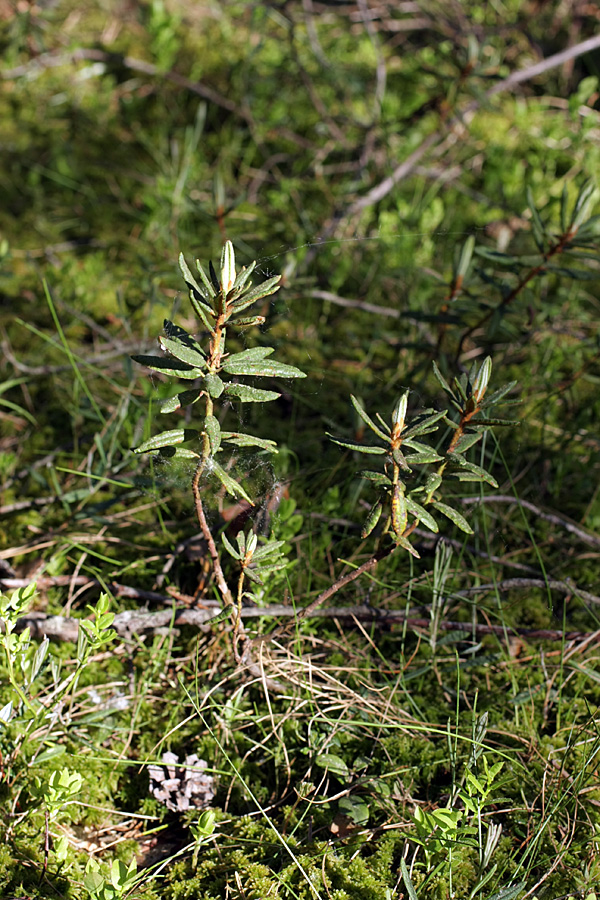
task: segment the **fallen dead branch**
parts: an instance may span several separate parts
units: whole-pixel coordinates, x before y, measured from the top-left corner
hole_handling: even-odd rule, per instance
[[[152,612],[129,610],[116,615],[112,626],[120,638],[127,639],[135,635],[150,635],[185,626],[206,630],[210,630],[210,620],[216,614],[214,609],[175,608]],[[574,641],[587,640],[596,636],[600,637],[600,631],[590,632],[554,630],[550,629],[510,628],[500,625],[473,624],[469,622],[443,621],[438,624],[439,630],[462,632],[480,637],[485,635],[518,636],[530,640],[557,640]],[[432,624],[430,618],[407,616],[403,610],[384,610],[366,605],[345,607],[335,607],[314,610],[310,615],[315,618],[342,619],[377,623],[384,626],[405,625],[411,628],[428,630]],[[77,641],[80,620],[72,617],[50,616],[41,612],[33,612],[18,620],[17,631],[29,628],[33,639],[47,638],[57,641]],[[262,618],[294,618],[298,612],[294,607],[282,605],[272,605],[267,607],[244,607],[241,613],[243,619]]]

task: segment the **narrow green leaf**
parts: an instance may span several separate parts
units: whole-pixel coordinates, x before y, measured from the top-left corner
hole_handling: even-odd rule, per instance
[[[278,453],[276,442],[269,440],[242,433],[222,432],[221,433],[222,440],[240,447],[245,447],[256,446],[267,451],[275,453]]]
[[[442,461],[443,457],[440,456],[434,449],[430,448],[429,450],[417,453],[406,455],[405,459],[408,466],[430,464]]]
[[[439,533],[439,528],[435,520],[425,508],[415,501],[411,495],[406,495],[406,503],[409,511],[431,531],[435,533]]]
[[[197,293],[201,297],[208,299],[215,295],[209,285],[206,285],[206,290],[200,287],[190,270],[185,259],[183,252],[179,253],[179,266],[184,279],[187,285]]]
[[[205,376],[204,383],[205,388],[211,397],[216,399],[220,397],[224,390],[225,384],[219,376],[215,374],[209,374]]]
[[[224,470],[213,458],[211,471],[221,483],[227,492],[232,496],[244,499],[253,507],[254,504],[243,487]]]
[[[408,439],[403,441],[402,445],[404,449],[409,448],[413,450],[418,453],[424,453],[429,451],[432,449],[429,445],[414,439]]]
[[[247,327],[251,326],[262,325],[266,321],[266,317],[262,316],[253,316],[255,317],[243,318],[237,318],[228,320],[229,324],[236,327]]]
[[[196,293],[193,289],[189,291],[189,298],[195,313],[203,322],[209,331],[213,331],[212,327],[209,322],[207,316],[215,317],[214,311],[206,304],[203,304],[198,298]]]
[[[216,295],[216,291],[206,274],[199,260],[195,259],[196,268],[201,278],[205,290],[199,290],[207,299],[213,299]]]
[[[332,441],[338,445],[348,449],[362,453],[378,455],[383,455],[387,451],[383,448],[352,443],[343,442],[335,438],[329,433],[326,434]]]
[[[217,614],[206,621],[206,624],[211,626],[217,624],[230,618],[233,612],[234,608],[232,605],[226,607]]]
[[[173,397],[162,402],[160,409],[161,413],[167,413],[172,412],[182,407],[188,406],[196,402],[201,397],[201,392],[197,389],[184,390]]]
[[[581,269],[576,269],[571,267],[548,264],[544,267],[546,272],[552,272],[579,281],[589,281],[597,279],[597,272]]]
[[[204,428],[209,439],[211,453],[213,456],[218,452],[221,442],[221,432],[219,423],[215,416],[211,415],[207,415],[204,420]]]
[[[435,376],[445,392],[452,397],[454,397],[454,394],[450,386],[442,374],[440,370],[435,361],[433,361],[432,365]]]
[[[456,272],[456,276],[462,280],[464,280],[468,274],[470,268],[475,242],[475,237],[471,234],[467,239],[462,249]]]
[[[469,427],[483,426],[485,428],[492,426],[515,426],[520,423],[516,420],[507,420],[496,418],[473,418],[469,423]]]
[[[463,433],[459,438],[455,446],[455,453],[459,454],[465,452],[480,440],[482,436],[482,432],[477,432],[473,433]]]
[[[442,482],[442,476],[437,473],[431,473],[427,478],[424,486],[427,493],[431,495],[439,488]]]
[[[463,404],[466,403],[469,397],[469,388],[470,388],[468,376],[464,374],[459,378],[455,377],[454,382],[455,386],[460,398],[463,402]]]
[[[474,252],[479,256],[489,260],[499,265],[521,267],[523,263],[522,258],[513,256],[482,246],[476,247]]]
[[[466,460],[459,453],[453,452],[455,453],[448,453],[447,457],[451,463],[458,466],[472,474],[477,476],[489,484],[493,487],[497,488],[498,484],[491,474],[490,474],[484,469]]]
[[[378,487],[384,487],[389,489],[391,486],[390,478],[386,475],[382,473],[369,470],[364,470],[358,473],[360,477],[370,480]]]
[[[225,394],[229,397],[234,397],[244,402],[268,402],[278,399],[281,395],[280,393],[266,390],[258,389],[244,384],[234,383],[227,383],[225,386]]]
[[[187,340],[180,338],[171,338],[163,336],[159,336],[159,341],[161,348],[171,356],[180,361],[184,362],[193,367],[203,368],[205,364],[205,357],[200,346],[187,334]]]
[[[147,440],[133,450],[136,453],[140,453],[158,449],[168,446],[173,446],[191,438],[197,436],[197,432],[183,429],[176,429],[163,432]]]
[[[394,542],[398,545],[402,547],[413,556],[418,559],[420,559],[420,555],[407,538],[402,535],[395,533],[393,536]]]
[[[224,532],[222,532],[221,537],[223,543],[227,551],[234,559],[239,560],[241,559],[243,554],[240,554],[236,549],[231,543]]]
[[[289,561],[286,559],[282,559],[277,562],[274,559],[272,563],[267,559],[264,564],[262,563],[258,566],[253,567],[255,572],[260,572],[262,576],[269,574],[272,572],[280,572],[284,569],[287,569],[289,565]]]
[[[370,511],[361,532],[361,537],[364,539],[368,537],[376,526],[380,518],[383,509],[381,501],[377,501],[373,506]]]
[[[392,450],[392,457],[394,461],[403,471],[408,472],[412,471],[409,466],[407,460],[402,452],[399,447]]]
[[[286,541],[271,541],[264,545],[258,547],[253,556],[253,561],[256,562],[274,554],[278,554],[279,550],[285,545]]]
[[[565,181],[561,195],[560,216],[561,232],[563,235],[567,233],[568,229],[568,195],[567,182]]]
[[[544,235],[545,231],[534,200],[530,185],[527,188],[527,200],[529,208],[531,212],[532,220],[532,232],[536,243],[540,252],[544,253],[545,249]]]
[[[195,302],[193,296],[192,292],[190,292],[190,299],[196,313],[209,333],[214,336],[216,332],[208,317],[209,314],[214,320],[215,314],[213,311],[205,312],[204,308]]]
[[[260,573],[262,575],[269,574],[276,571],[280,571],[288,568],[288,561],[286,560],[271,563],[267,560],[264,565],[254,566],[250,569],[247,569],[246,572],[251,571]]]
[[[431,505],[450,520],[461,530],[467,534],[474,534],[473,530],[465,518],[453,508],[444,503],[435,500]]]
[[[243,295],[231,304],[231,309],[236,313],[240,312],[246,308],[264,297],[272,294],[280,288],[281,274],[269,279]]]
[[[405,531],[407,526],[408,510],[403,485],[396,483],[392,489],[391,510],[392,526],[396,536],[401,536]]]
[[[584,183],[577,198],[574,209],[571,224],[571,229],[578,229],[583,223],[597,197],[597,187],[592,179]]]
[[[458,422],[454,421],[447,415],[445,415],[442,420],[444,424],[453,429],[454,430],[458,430],[459,426]],[[462,405],[452,400],[451,401],[451,405],[460,413],[462,413]]]
[[[153,370],[165,375],[190,380],[196,379],[204,374],[201,369],[192,367],[185,363],[179,360],[147,355],[133,355],[131,358],[135,361]]]
[[[433,414],[419,417],[404,431],[403,435],[404,439],[429,433],[436,431],[439,427],[439,421],[447,414],[447,410],[441,410]]]
[[[159,450],[159,454],[162,458],[173,459],[200,459],[201,454],[188,448],[178,446],[176,447],[164,447]]]
[[[270,347],[255,347],[227,356],[227,362],[237,365],[240,363],[255,362],[263,359],[274,353],[274,348]]]
[[[275,360],[270,360],[251,362],[234,362],[232,356],[224,361],[222,369],[232,375],[243,375],[265,377],[303,378],[307,375],[297,368],[292,366],[281,363]]]
[[[385,442],[389,443],[390,434],[389,429],[387,434],[376,425],[358,401],[354,395],[351,395],[350,399],[354,408],[359,416],[372,431]]]
[[[375,415],[381,426],[385,434],[391,437],[391,430],[390,426],[389,426],[378,412],[376,412]]]
[[[254,261],[247,267],[242,267],[241,271],[238,274],[233,287],[233,292],[241,292],[245,286],[254,270],[256,265],[256,261]]]
[[[253,582],[262,586],[264,586],[264,583],[261,578],[257,570],[248,566],[244,566],[243,569],[246,577],[250,579]]]
[[[462,483],[486,483],[488,480],[477,474],[468,472],[469,471],[461,469],[446,473],[447,478],[458,481]]]
[[[591,241],[596,241],[600,233],[600,214],[589,218],[580,226],[575,237],[572,242],[574,246],[584,246]],[[589,253],[572,251],[572,255],[579,259],[592,259],[597,260],[598,256],[597,253]]]
[[[403,857],[400,862],[401,872],[405,887],[408,893],[409,900],[418,900],[418,896],[413,883],[411,879],[405,862]]]
[[[240,557],[244,557],[246,553],[246,537],[243,531],[241,530],[236,534],[236,539],[238,546]]]

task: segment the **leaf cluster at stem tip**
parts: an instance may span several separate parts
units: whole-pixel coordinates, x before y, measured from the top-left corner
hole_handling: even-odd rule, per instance
[[[264,315],[247,315],[248,308],[278,290],[281,276],[277,275],[252,288],[251,277],[256,265],[256,261],[237,272],[233,244],[228,240],[223,247],[219,273],[210,262],[208,275],[200,263],[196,261],[197,278],[191,271],[182,253],[179,258],[179,266],[188,290],[192,308],[199,319],[207,340],[203,344],[180,326],[166,319],[159,343],[165,356],[137,355],[132,357],[135,361],[164,376],[179,378],[194,384],[165,401],[161,408],[161,413],[171,413],[203,401],[202,420],[200,427],[170,429],[150,438],[135,448],[136,454],[157,451],[163,456],[199,460],[205,472],[214,475],[230,495],[251,501],[245,490],[214,458],[228,444],[237,447],[255,447],[267,452],[278,452],[275,441],[236,431],[221,430],[220,419],[215,414],[215,402],[265,403],[277,399],[281,393],[249,384],[239,378],[301,378],[306,376],[300,369],[271,358],[274,348],[257,346],[231,355],[226,350],[227,328],[232,327],[248,327],[265,323]]]

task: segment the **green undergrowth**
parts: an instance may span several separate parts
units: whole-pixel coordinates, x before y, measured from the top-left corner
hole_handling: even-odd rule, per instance
[[[497,638],[486,638],[479,647],[457,632],[437,642],[436,653],[418,652],[414,638],[371,628],[368,643],[358,629],[297,641],[294,654],[277,647],[270,652],[265,672],[283,681],[284,693],[267,698],[261,681],[241,685],[234,672],[214,672],[210,656],[223,653],[213,638],[159,637],[105,663],[89,662],[71,698],[51,728],[34,730],[20,750],[20,722],[3,729],[4,799],[19,797],[11,828],[12,864],[3,863],[3,885],[7,894],[87,896],[81,889],[90,848],[116,840],[117,857],[128,865],[134,852],[143,860],[152,836],[181,851],[157,877],[145,874],[141,896],[217,898],[239,880],[248,896],[290,896],[387,897],[398,883],[399,860],[410,861],[413,886],[432,897],[465,896],[485,877],[489,897],[511,882],[525,885],[543,877],[559,853],[562,865],[546,880],[541,897],[553,897],[594,883],[594,848],[598,827],[596,770],[600,741],[595,719],[600,691],[592,660],[583,652],[560,653],[553,644],[544,648],[543,665],[530,665],[540,652],[525,643],[512,658]],[[195,751],[215,774],[214,832],[194,851],[198,813],[169,814],[148,792],[148,763],[159,762],[166,749],[182,758]],[[44,864],[44,809],[38,805],[54,775],[80,776],[84,785],[50,825],[51,849],[40,883],[40,871]],[[66,836],[72,852],[60,863],[55,842]],[[578,846],[590,849],[588,873],[580,872]],[[493,828],[501,826],[488,860],[482,860]],[[447,821],[427,823],[435,811],[446,811]],[[65,666],[76,648],[63,647]]]
[[[326,900],[594,900],[600,880],[599,718],[600,517],[598,361],[598,49],[486,96],[502,79],[597,34],[592,7],[573,13],[559,4],[466,2],[454,7],[427,0],[408,10],[388,0],[372,3],[115,2],[0,3],[0,619],[0,896],[13,900],[146,898]],[[265,375],[259,387],[278,395],[268,403],[220,404],[218,424],[278,444],[276,455],[254,445],[217,458],[256,505],[252,510],[207,473],[198,486],[209,529],[221,551],[224,580],[239,583],[239,535],[273,539],[286,564],[244,584],[242,606],[303,608],[407,532],[416,557],[403,544],[321,604],[324,615],[291,621],[271,614],[242,620],[256,643],[253,668],[239,666],[239,623],[172,624],[170,610],[192,608],[218,615],[222,598],[190,488],[195,460],[133,454],[170,428],[206,431],[196,407],[160,414],[181,387],[155,367],[148,378],[131,357],[154,359],[163,321],[205,340],[175,262],[179,255],[217,265],[228,240],[239,272],[256,258],[255,285],[281,275],[280,290],[260,297],[253,312],[265,322],[227,331],[227,354],[274,347],[274,358],[307,374],[304,380]],[[438,413],[469,371],[471,398],[480,398],[482,371],[494,390],[513,383],[498,414],[512,425],[491,428],[464,454],[473,479],[451,481],[444,498],[456,515],[434,532],[407,515],[390,482],[392,451],[368,457],[369,480],[363,451],[386,439],[369,428]],[[168,809],[153,778],[165,753],[204,760],[214,796],[196,808]],[[33,614],[83,622],[79,635],[28,636],[18,619]],[[159,627],[113,633],[114,616],[167,613]],[[426,458],[445,454],[454,426],[440,418]],[[395,171],[425,140],[430,147],[404,175]]]

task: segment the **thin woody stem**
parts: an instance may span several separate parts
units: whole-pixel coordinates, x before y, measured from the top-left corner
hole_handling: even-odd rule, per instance
[[[208,456],[204,454],[197,464],[192,481],[192,487],[197,518],[204,537],[207,543],[212,562],[217,585],[223,599],[224,607],[234,606],[233,596],[224,576],[220,561],[220,557],[212,534],[205,515],[202,502],[200,484]],[[205,434],[206,443],[208,443],[208,438]]]
[[[550,246],[543,256],[542,262],[533,267],[524,275],[513,289],[497,306],[490,309],[473,325],[468,328],[461,336],[455,356],[456,361],[460,358],[465,343],[472,334],[489,320],[499,309],[503,310],[512,303],[521,292],[533,278],[545,272],[550,261],[555,255],[563,253],[578,232],[576,228],[563,233],[554,245]]]
[[[240,639],[246,640],[245,630],[242,621],[243,590],[243,586],[245,578],[245,573],[243,567],[238,578],[236,609],[233,618],[233,646],[234,658],[238,664],[242,663],[243,655],[239,650],[239,645]]]
[[[298,612],[291,623],[277,631],[269,636],[270,639],[278,635],[284,635],[293,629],[298,622],[310,615],[324,602],[348,584],[352,583],[356,579],[376,566],[378,562],[394,553],[397,548],[397,544],[391,546],[381,547],[366,561],[360,566],[340,578],[324,591],[311,603]]]

